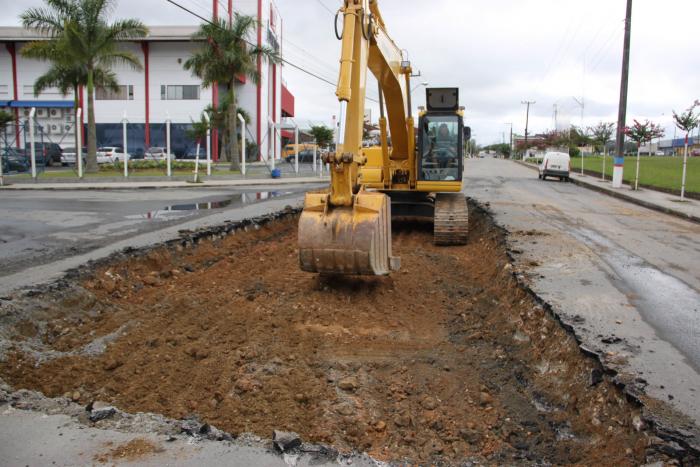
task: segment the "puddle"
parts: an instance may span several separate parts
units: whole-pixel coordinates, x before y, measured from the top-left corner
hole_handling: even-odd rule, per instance
[[[136,215],[126,216],[129,219],[146,219],[150,220],[165,219],[169,220],[192,215],[192,211],[200,211],[220,209],[228,207],[236,207],[255,203],[273,198],[289,195],[295,193],[292,191],[276,192],[261,192],[241,193],[224,199],[206,202],[175,204],[159,209]]]

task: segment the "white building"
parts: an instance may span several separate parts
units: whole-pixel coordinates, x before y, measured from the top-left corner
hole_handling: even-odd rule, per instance
[[[195,144],[185,133],[192,120],[199,120],[202,111],[226,93],[225,85],[204,89],[199,79],[183,68],[183,63],[201,45],[190,40],[197,26],[153,26],[145,39],[134,42],[126,42],[122,45],[141,60],[144,70],[135,70],[122,66],[114,67],[122,91],[113,93],[98,89],[95,95],[95,110],[98,146],[122,145],[122,122],[126,115],[128,123],[128,149],[132,154],[152,146],[165,146],[165,121],[171,120],[171,144],[174,152],[181,155]],[[24,58],[20,51],[30,41],[43,39],[36,32],[17,27],[0,27],[0,107],[15,113],[17,122],[25,121],[31,107],[37,108],[37,123],[41,125],[44,141],[57,142],[64,147],[73,146],[74,94],[63,96],[54,88],[34,97],[33,88],[34,81],[49,68],[49,63]],[[276,129],[284,116],[294,116],[294,97],[283,84],[282,66],[260,61],[261,80],[258,86],[245,79],[237,79],[238,104],[252,117],[245,138],[258,144],[258,150],[248,156],[251,160],[279,156],[283,137],[290,134]],[[257,0],[257,5],[243,1],[236,11],[259,18],[261,25],[251,39],[282,52],[282,20],[273,0]],[[85,89],[80,89],[78,99],[79,105],[83,110],[83,124],[87,119],[87,97]],[[218,138],[212,138],[212,154],[218,154]],[[14,144],[23,145],[23,135],[17,132]],[[215,15],[218,2],[214,0]]]

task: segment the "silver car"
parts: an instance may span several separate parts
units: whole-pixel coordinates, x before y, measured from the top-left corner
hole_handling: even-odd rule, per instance
[[[77,152],[75,147],[68,147],[63,150],[61,157],[61,161],[62,165],[67,166],[76,164],[77,156]],[[83,164],[86,165],[87,152],[87,148],[83,147],[82,150],[82,154]]]

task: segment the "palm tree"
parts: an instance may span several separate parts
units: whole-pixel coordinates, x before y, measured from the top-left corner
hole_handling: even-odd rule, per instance
[[[116,0],[45,0],[46,8],[30,8],[21,15],[22,22],[25,27],[35,29],[49,37],[50,41],[39,41],[29,44],[30,52],[39,55],[52,51],[56,54],[57,62],[65,66],[84,69],[88,96],[88,145],[87,172],[97,172],[96,145],[96,131],[94,107],[94,95],[95,85],[100,83],[99,74],[109,70],[116,64],[125,64],[135,69],[141,69],[141,63],[135,55],[119,48],[119,41],[141,38],[147,34],[148,30],[144,24],[137,20],[132,19],[118,20],[110,24],[107,18],[116,5]]]
[[[78,147],[78,132],[81,126],[77,114],[79,106],[79,87],[87,84],[87,69],[81,66],[65,64],[56,58],[57,54],[46,56],[42,47],[25,47],[22,52],[23,56],[54,61],[47,72],[37,78],[34,84],[34,95],[37,96],[47,88],[57,88],[64,97],[73,91],[75,119],[74,132],[75,146]],[[119,87],[115,72],[98,68],[95,71],[95,82],[99,87],[117,92],[119,91]]]
[[[237,127],[237,105],[235,83],[235,76],[247,76],[255,85],[261,80],[257,66],[257,58],[263,58],[273,63],[279,63],[280,59],[275,50],[264,46],[250,46],[248,39],[252,32],[258,25],[257,20],[251,16],[236,14],[232,22],[220,18],[212,23],[202,24],[199,29],[191,38],[196,41],[201,41],[206,44],[191,56],[184,64],[184,69],[192,71],[193,75],[201,79],[204,87],[214,86],[218,83],[226,83],[228,87],[228,112],[226,120],[227,138],[230,143],[228,156],[231,163],[231,170],[239,170]]]

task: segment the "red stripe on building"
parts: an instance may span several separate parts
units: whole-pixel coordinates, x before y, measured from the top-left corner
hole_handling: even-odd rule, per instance
[[[217,162],[219,158],[218,135],[218,129],[213,129],[211,133],[211,151],[213,161]],[[218,83],[214,82],[212,86],[212,106],[214,109],[218,109],[219,103],[218,87]],[[218,0],[213,0],[213,18],[215,22],[218,18]],[[230,13],[230,7],[229,9],[229,15]],[[207,144],[210,143],[208,140]]]
[[[18,101],[18,88],[17,73],[16,52],[16,48],[15,43],[9,41],[6,45],[7,50],[11,57],[12,68],[13,86],[13,99]],[[14,111],[15,115],[15,127],[16,147],[20,149],[20,138],[19,115],[19,109],[16,107]]]
[[[260,80],[258,80],[257,89],[257,134],[258,156],[258,160],[262,160],[261,149],[261,104],[262,92]],[[258,0],[258,27],[257,42],[258,46],[262,46],[262,0]],[[262,74],[262,61],[260,56],[257,57],[257,69],[259,78]]]
[[[81,84],[78,89],[78,94],[79,106],[81,110],[81,120],[79,123],[81,125],[80,129],[81,133],[81,144],[86,145],[84,119],[85,121],[84,100],[84,89]]]
[[[272,70],[272,80],[273,88],[272,97],[273,101],[272,108],[272,121],[276,123],[277,122],[276,117],[276,101],[277,95],[276,91],[277,77],[277,69],[276,65],[272,64],[271,66]],[[277,153],[276,152],[277,149],[276,138],[273,138],[272,143],[273,141],[273,158],[276,158]]]
[[[150,140],[150,98],[149,79],[150,75],[149,70],[149,42],[141,42],[144,59],[144,65],[145,87],[145,149],[147,150],[151,147]]]

